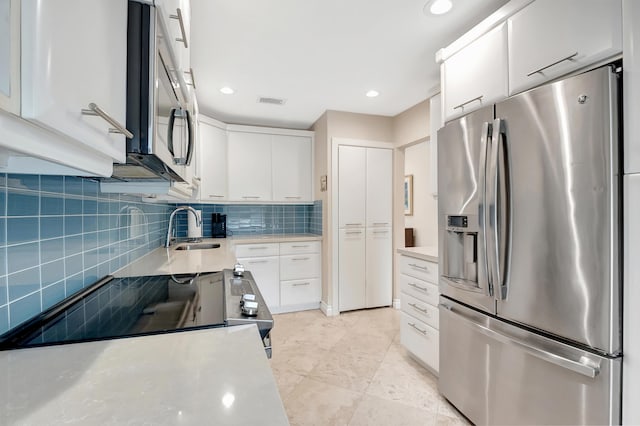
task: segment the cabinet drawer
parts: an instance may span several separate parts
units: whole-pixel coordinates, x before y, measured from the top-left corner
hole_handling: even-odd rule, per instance
[[[280,243],[280,255],[289,255],[307,253],[320,253],[321,245],[321,241],[301,241],[295,242]]]
[[[437,330],[439,329],[439,312],[437,307],[419,300],[405,293],[401,292],[401,305],[402,311],[418,319]]]
[[[401,314],[401,342],[403,346],[415,356],[437,372],[439,368],[439,332],[428,325],[403,312]]]
[[[321,299],[321,290],[320,279],[310,279],[286,281],[281,281],[280,285],[281,287],[281,306],[285,306],[315,303],[319,303]]]
[[[419,300],[430,304],[437,307],[438,303],[439,290],[437,285],[403,274],[400,274],[400,287],[401,291]]]
[[[404,274],[436,284],[438,283],[438,265],[435,263],[407,256],[402,255],[400,261],[400,272]]]
[[[288,255],[280,257],[280,275],[282,280],[289,280],[320,277],[320,254],[301,254],[299,255]]]
[[[279,247],[278,243],[261,243],[259,244],[244,244],[236,246],[236,257],[240,258],[245,257],[279,256]]]

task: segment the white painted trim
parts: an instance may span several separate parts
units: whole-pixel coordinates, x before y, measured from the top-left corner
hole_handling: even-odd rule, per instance
[[[268,134],[286,135],[295,136],[302,136],[313,137],[315,133],[314,131],[276,128],[253,126],[239,125],[227,124],[225,128],[229,131]]]
[[[330,285],[332,289],[332,297],[331,304],[336,307],[336,315],[340,313],[339,306],[339,223],[338,215],[339,213],[338,204],[338,149],[340,145],[390,149],[395,157],[394,143],[389,142],[334,137],[333,137],[331,137],[331,205],[332,229],[330,229],[332,243],[330,257],[333,267]]]
[[[209,125],[217,127],[223,130],[227,130],[227,124],[218,120],[215,119],[202,114],[198,114],[198,121],[201,121]]]
[[[307,310],[314,310],[321,309],[321,304],[317,302],[313,303],[300,304],[294,305],[282,306],[275,308],[270,308],[270,312],[273,314],[277,314],[295,312]]]
[[[332,306],[327,304],[323,301],[321,301],[320,304],[320,310],[327,316],[333,316],[339,314],[336,312],[334,313]]]
[[[401,309],[401,299],[397,298],[398,299],[393,299],[393,308],[398,310]]]

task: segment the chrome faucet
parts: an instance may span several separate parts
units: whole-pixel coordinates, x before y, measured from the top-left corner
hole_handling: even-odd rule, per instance
[[[197,226],[200,227],[202,224],[202,220],[198,216],[196,210],[189,206],[180,206],[175,209],[171,214],[169,220],[168,226],[167,235],[165,246],[166,248],[170,247],[171,239],[171,234],[173,223],[173,219],[177,212],[185,210],[192,213],[195,217]]]

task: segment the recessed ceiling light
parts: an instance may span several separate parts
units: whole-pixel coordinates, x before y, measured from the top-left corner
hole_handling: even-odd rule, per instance
[[[224,94],[233,94],[235,92],[232,88],[225,86],[220,89],[220,92]]]
[[[379,96],[379,92],[375,90],[369,90],[366,94],[366,96],[371,98]]]
[[[431,0],[425,4],[423,11],[426,15],[427,10],[434,15],[439,15],[444,14],[451,10],[452,6],[452,0]]]

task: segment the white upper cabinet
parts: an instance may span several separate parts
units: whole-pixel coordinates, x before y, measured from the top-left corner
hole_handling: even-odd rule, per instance
[[[20,4],[18,0],[0,0],[0,108],[16,114],[20,114]]]
[[[273,201],[294,202],[307,202],[312,201],[312,141],[310,137],[300,136],[274,135],[272,142],[272,149],[271,154],[272,162],[273,184]]]
[[[373,148],[366,148],[366,227],[391,227],[392,223],[392,202],[393,198],[392,193],[393,174],[392,170],[393,164],[393,153],[391,149]]]
[[[228,134],[228,169],[229,199],[233,201],[260,202],[270,201],[272,194],[271,175],[272,171],[271,164],[271,145],[272,135],[260,133],[239,132],[233,131]]]
[[[509,59],[509,94],[515,94],[583,67],[612,57],[622,52],[622,8],[620,0],[536,0],[508,19]]]
[[[227,131],[219,127],[200,120],[199,127],[199,154],[198,158],[201,181],[200,188],[200,200],[204,202],[209,202],[222,201],[227,199]]]
[[[366,167],[367,163],[366,148],[353,146],[340,145],[338,149],[338,194],[339,228],[352,227],[365,227],[366,195]]]
[[[22,0],[22,22],[21,53],[22,57],[21,108],[23,117],[69,137],[119,162],[125,162],[125,138],[122,134],[109,132],[115,123],[124,126],[126,121],[126,100],[127,0],[70,0],[50,1]],[[100,113],[104,111],[104,117],[82,113],[92,108]]]
[[[187,92],[193,89],[193,77],[191,74],[190,59],[191,43],[190,34],[191,12],[190,0],[155,0],[154,3],[157,8],[164,26],[165,26],[171,42],[169,44],[175,57],[175,63],[178,69],[177,71],[181,85],[185,91],[185,96],[189,97]]]
[[[507,74],[507,37],[506,24],[504,23],[474,41],[444,61],[441,67],[442,92],[444,107],[445,121],[468,113],[481,107],[486,106],[507,96],[508,89]]]

